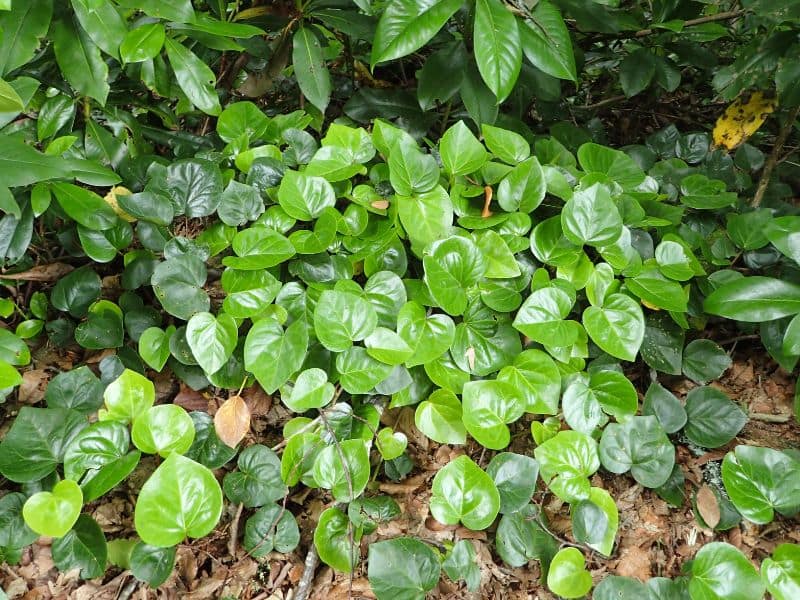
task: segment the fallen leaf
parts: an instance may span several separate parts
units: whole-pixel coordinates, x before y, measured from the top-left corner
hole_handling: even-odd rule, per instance
[[[39,265],[21,273],[7,274],[1,274],[2,279],[27,281],[48,282],[56,281],[73,270],[75,268],[65,263],[49,263],[51,264]]]
[[[219,408],[214,417],[214,422],[217,435],[227,446],[234,447],[243,439],[250,429],[250,411],[245,401],[241,396],[236,395],[228,398]]]
[[[180,406],[188,411],[208,411],[208,400],[200,393],[181,383],[181,389],[174,399],[173,403]]]
[[[698,511],[705,524],[712,528],[719,524],[721,516],[719,504],[716,496],[711,488],[707,485],[702,485],[699,489],[696,495],[696,502]]]
[[[270,395],[266,394],[259,384],[254,385],[242,391],[241,396],[245,401],[250,411],[252,417],[263,417],[268,413],[272,405],[272,400]]]
[[[47,371],[43,369],[35,369],[23,372],[22,376],[23,380],[18,390],[18,398],[21,403],[32,404],[36,404],[44,398],[44,392],[50,377]]]

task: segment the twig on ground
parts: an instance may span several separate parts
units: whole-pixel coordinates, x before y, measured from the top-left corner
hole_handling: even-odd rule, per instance
[[[770,423],[786,423],[790,421],[792,415],[782,414],[777,414],[777,415],[765,413],[750,412],[748,416],[751,419],[763,422]]]
[[[304,571],[301,579],[296,589],[295,600],[307,600],[319,561],[319,559],[315,545],[312,539],[304,564]]]
[[[740,341],[755,340],[759,340],[761,338],[760,334],[745,334],[743,335],[735,336],[730,338],[719,341],[717,345],[723,346],[732,344],[736,343]]]
[[[236,513],[231,523],[230,532],[230,537],[228,545],[228,550],[231,557],[235,559],[239,526],[240,519],[244,508],[243,503],[239,503]]]
[[[120,590],[117,600],[129,600],[136,588],[139,583],[137,579],[132,577],[130,581]]]
[[[759,183],[752,201],[752,206],[756,208],[760,206],[767,188],[773,171],[777,164],[783,148],[793,128],[795,122],[800,114],[800,105],[799,105],[790,110],[786,121],[781,128],[772,150],[764,166]]]
[[[583,105],[574,106],[573,108],[579,110],[592,110],[596,109],[625,100],[628,97],[624,95],[616,95],[599,101],[595,103]]]

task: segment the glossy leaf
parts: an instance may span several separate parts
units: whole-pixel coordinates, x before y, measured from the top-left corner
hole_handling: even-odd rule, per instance
[[[433,481],[430,509],[435,519],[446,525],[454,525],[460,522],[466,527],[473,530],[487,529],[500,511],[500,495],[491,477],[466,456],[460,456],[438,471]]]
[[[65,572],[79,567],[81,578],[90,579],[102,576],[106,569],[108,550],[104,534],[96,521],[90,515],[82,514],[78,518],[71,530],[58,540],[54,540],[52,547],[52,554],[54,562],[60,570]]]
[[[487,86],[495,95],[499,104],[509,96],[519,75],[522,61],[522,48],[516,19],[499,0],[476,0],[474,28],[475,33],[474,42],[475,59],[482,77]]]
[[[773,552],[771,557],[764,559],[761,566],[762,578],[769,592],[775,600],[790,600],[800,593],[800,547],[796,544],[780,544]]]
[[[61,538],[66,535],[77,521],[83,504],[83,495],[78,484],[71,480],[64,480],[57,483],[51,491],[40,491],[28,498],[23,507],[23,514],[26,524],[35,532],[41,535]]]
[[[744,426],[747,421],[747,417],[743,410],[730,400],[726,394],[716,388],[701,386],[692,390],[687,394],[685,406],[687,417],[687,423],[684,430],[685,435],[693,442],[698,445],[709,448],[716,448],[724,445],[731,441]]]
[[[222,490],[210,470],[192,460],[173,452],[158,467],[144,484],[137,500],[135,512],[135,524],[137,532],[144,542],[157,547],[169,547],[182,542],[186,536],[196,538],[205,536],[216,526],[222,511]]]
[[[580,550],[572,547],[560,549],[551,562],[547,577],[547,585],[550,590],[564,598],[582,598],[592,588],[592,579],[590,574],[585,568],[585,560]]]
[[[163,457],[168,457],[171,453],[184,454],[191,446],[195,436],[194,425],[186,410],[176,404],[166,404],[152,407],[135,418],[132,429],[131,438],[135,445],[143,452],[151,454],[158,454]]]
[[[722,479],[729,497],[738,511],[746,518],[754,523],[765,524],[773,520],[775,511],[791,516],[800,510],[800,461],[778,450],[741,445],[736,447],[734,451],[727,454],[722,464]]]
[[[764,586],[755,568],[745,556],[735,547],[723,542],[712,542],[705,545],[699,550],[691,567],[691,578],[689,582],[689,592],[693,600],[749,600],[762,597],[764,593]]]
[[[389,4],[382,15],[377,27],[372,47],[371,66],[374,67],[378,63],[406,56],[420,48],[434,36],[461,5],[461,0],[402,0]]]

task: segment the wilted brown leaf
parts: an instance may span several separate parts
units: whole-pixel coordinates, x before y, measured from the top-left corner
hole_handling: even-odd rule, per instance
[[[174,399],[173,403],[180,406],[188,411],[208,411],[208,399],[200,393],[181,383],[181,387],[179,392]]]
[[[36,266],[24,272],[11,274],[2,274],[0,277],[4,279],[25,281],[48,282],[56,281],[73,270],[73,266],[63,263],[52,263],[43,265]]]
[[[231,447],[235,447],[245,436],[249,430],[250,426],[250,411],[245,401],[241,396],[236,395],[228,398],[220,407],[217,411],[214,417],[214,421],[216,432],[220,439],[226,444]]]
[[[711,488],[707,485],[702,485],[699,489],[696,496],[697,509],[704,522],[711,528],[715,527],[720,521],[721,516],[719,504],[716,496]]]
[[[21,403],[31,404],[35,404],[43,399],[45,390],[50,377],[49,373],[43,369],[32,369],[34,370],[25,371],[22,376],[23,380],[18,391],[18,398]]]

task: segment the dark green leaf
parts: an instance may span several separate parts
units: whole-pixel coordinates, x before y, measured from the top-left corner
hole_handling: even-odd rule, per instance
[[[441,565],[439,555],[430,547],[417,539],[406,537],[402,537],[371,544],[369,548],[368,565],[368,577],[370,585],[378,600],[423,600],[439,581]]]
[[[75,568],[80,568],[81,577],[85,579],[92,579],[100,576],[105,572],[107,556],[107,544],[102,531],[96,521],[87,514],[83,514],[78,519],[71,531],[61,538],[54,541],[52,548],[53,561],[60,570],[65,572]]]

